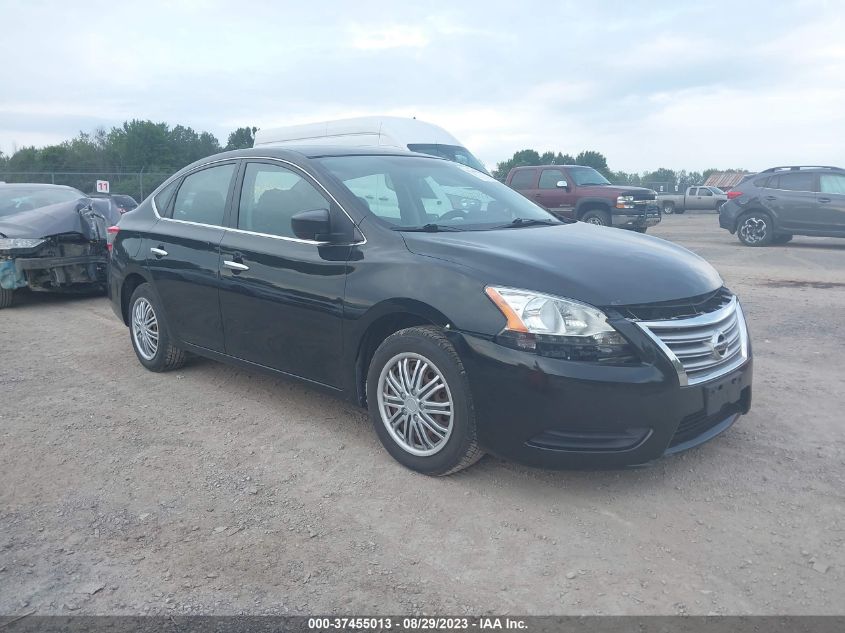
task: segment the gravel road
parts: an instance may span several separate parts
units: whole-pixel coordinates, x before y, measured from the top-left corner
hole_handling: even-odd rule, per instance
[[[303,385],[199,359],[170,375],[146,372],[134,358],[126,331],[104,299],[26,296],[0,316],[0,614],[197,614],[424,613],[475,614],[842,614],[845,601],[845,416],[842,411],[845,388],[845,240],[798,238],[784,248],[748,249],[716,226],[715,215],[670,216],[651,233],[687,246],[713,263],[746,306],[756,357],[753,409],[727,433],[699,449],[637,469],[591,472],[546,472],[488,457],[469,470],[445,479],[428,478],[403,469],[381,448],[363,412]]]

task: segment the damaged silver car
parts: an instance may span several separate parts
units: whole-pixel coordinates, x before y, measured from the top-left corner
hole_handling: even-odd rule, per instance
[[[15,291],[23,287],[36,291],[71,292],[105,288],[108,258],[107,241],[107,229],[119,220],[120,214],[108,200],[96,200],[71,187],[41,184],[0,184],[0,309],[11,305]]]

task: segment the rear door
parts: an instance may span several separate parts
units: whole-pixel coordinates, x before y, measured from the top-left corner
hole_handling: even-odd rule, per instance
[[[539,169],[535,168],[528,168],[515,171],[508,186],[514,189],[527,198],[539,204],[540,192],[537,185],[539,174]]]
[[[221,243],[221,282],[220,303],[224,325],[226,353],[235,357],[331,386],[341,386],[341,373],[343,297],[349,245],[326,245],[296,238],[291,227],[291,216],[306,210],[329,209],[334,223],[350,222],[342,211],[308,175],[291,165],[273,161],[246,161],[230,227]]]
[[[818,192],[818,175],[812,172],[802,171],[790,171],[777,174],[771,177],[768,182],[765,190],[760,190],[765,205],[775,217],[776,225],[780,228],[789,231],[800,232],[806,230],[818,230],[819,223],[817,211],[819,204],[816,193]]]
[[[817,207],[814,221],[821,231],[829,231],[845,236],[845,174],[819,174],[819,180],[820,184],[817,199]]]
[[[218,294],[219,288],[219,245],[223,237],[226,211],[230,204],[237,161],[228,161],[204,167],[184,177],[171,201],[167,201],[167,208],[158,210],[162,218],[154,227],[146,244],[146,265],[151,275],[172,332],[179,340],[208,349],[223,352],[224,344]]]

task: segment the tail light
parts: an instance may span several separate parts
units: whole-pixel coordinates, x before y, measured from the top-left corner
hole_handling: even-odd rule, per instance
[[[727,192],[727,199],[732,200],[739,197],[743,195],[741,191],[739,191],[732,190]]]
[[[113,246],[114,242],[119,231],[119,226],[114,225],[107,228],[107,250],[111,253]]]

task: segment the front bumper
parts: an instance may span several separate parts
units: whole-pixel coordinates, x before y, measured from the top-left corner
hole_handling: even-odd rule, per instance
[[[645,213],[626,210],[616,209],[611,217],[612,226],[622,228],[644,228],[653,226],[657,224],[661,221],[661,214],[658,207],[650,208]]]
[[[485,338],[466,334],[455,334],[455,341],[469,377],[478,424],[479,441],[490,452],[527,464],[547,468],[608,468],[645,463],[663,455],[689,449],[711,439],[732,425],[739,416],[749,410],[751,402],[752,356],[741,367],[717,379],[692,386],[681,387],[676,373],[666,359],[656,355],[654,363],[625,367],[616,367],[547,358],[505,347]]]

